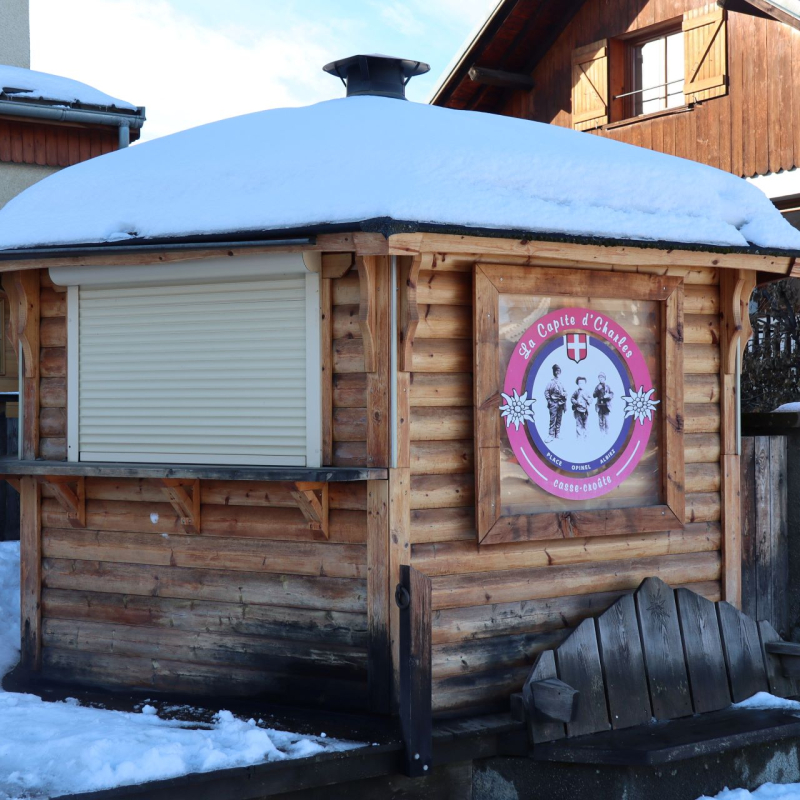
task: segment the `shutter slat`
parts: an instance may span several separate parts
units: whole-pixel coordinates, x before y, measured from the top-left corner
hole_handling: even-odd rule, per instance
[[[79,302],[79,451],[82,459],[192,463],[222,463],[304,465],[306,450],[306,321],[305,276],[233,283],[184,286],[81,288]]]
[[[609,123],[609,74],[608,41],[603,40],[577,49],[573,52],[572,99],[572,127],[578,130],[588,130]]]
[[[687,103],[705,100],[726,94],[728,81],[727,58],[727,30],[725,9],[714,4],[685,12],[682,25],[684,38],[685,68],[684,96]]]

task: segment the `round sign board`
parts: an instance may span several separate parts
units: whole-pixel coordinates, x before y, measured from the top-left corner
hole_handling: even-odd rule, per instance
[[[609,316],[584,308],[575,307],[551,312],[527,329],[515,346],[506,374],[500,411],[513,452],[529,478],[546,491],[558,497],[585,500],[600,497],[622,484],[634,471],[646,449],[659,399],[653,399],[654,388],[644,356],[626,331]]]

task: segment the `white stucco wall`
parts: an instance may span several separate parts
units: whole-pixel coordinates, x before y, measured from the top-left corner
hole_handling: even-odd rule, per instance
[[[9,200],[29,186],[59,170],[57,167],[7,163],[0,163],[0,208],[6,204]]]
[[[29,15],[29,0],[0,0],[0,64],[10,65],[19,67],[30,68],[30,38]]]

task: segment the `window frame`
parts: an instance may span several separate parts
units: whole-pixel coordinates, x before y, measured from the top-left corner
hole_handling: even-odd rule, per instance
[[[104,284],[89,282],[70,282],[67,286],[67,456],[68,462],[103,463],[119,462],[135,463],[214,464],[232,466],[292,466],[302,468],[319,468],[322,464],[322,335],[320,315],[321,275],[318,266],[313,269],[305,269],[305,304],[306,320],[305,357],[306,391],[305,462],[302,466],[280,457],[240,456],[220,454],[198,455],[196,460],[190,461],[176,453],[151,453],[133,458],[130,453],[108,453],[102,458],[80,459],[80,417],[79,398],[80,366],[79,361],[80,285],[99,286]],[[182,280],[169,282],[190,285],[223,285],[240,280],[279,279],[282,275],[267,271],[259,276],[244,270],[242,276],[226,276],[225,280],[208,278],[208,263],[193,276],[191,268],[179,267]],[[112,285],[122,288],[133,285],[154,285],[145,278],[139,281]],[[161,270],[166,273],[170,268],[161,266]],[[304,273],[293,270],[296,276]]]
[[[639,117],[655,115],[676,110],[686,105],[685,96],[681,88],[684,102],[675,106],[668,106],[668,86],[667,81],[669,69],[667,38],[674,35],[680,35],[683,39],[682,19],[678,18],[670,22],[649,27],[644,32],[629,40],[625,40],[625,46],[627,51],[626,84],[626,92],[632,91],[638,94],[628,96],[628,118],[634,119]],[[641,100],[642,94],[647,90],[635,87],[636,81],[636,52],[646,45],[664,39],[664,63],[665,83],[660,87],[665,92],[663,97],[664,107],[653,111],[636,111],[637,101],[646,102]],[[682,79],[685,83],[685,62],[686,58],[685,51],[681,67],[684,74]],[[654,27],[660,30],[654,31]]]
[[[494,264],[476,264],[474,268],[474,304],[475,462],[478,540],[481,545],[582,536],[629,534],[683,529],[685,516],[683,420],[683,277],[604,272],[580,269],[532,268]],[[552,512],[503,516],[500,511],[500,447],[504,435],[497,411],[500,391],[503,384],[499,354],[499,294],[552,295],[573,296],[577,285],[587,296],[638,300],[657,300],[660,304],[662,414],[660,418],[663,450],[661,463],[662,503],[650,506],[562,513]]]

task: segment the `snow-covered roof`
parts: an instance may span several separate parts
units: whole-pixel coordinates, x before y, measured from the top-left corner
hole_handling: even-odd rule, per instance
[[[212,123],[96,158],[56,173],[23,192],[0,210],[0,249],[218,235],[325,229],[329,225],[352,225],[379,218],[420,225],[527,232],[549,236],[575,236],[800,251],[800,233],[789,225],[761,191],[735,176],[704,165],[563,128],[528,121],[376,97],[351,97],[299,108],[269,110]]]
[[[136,106],[107,94],[81,82],[64,77],[13,66],[0,65],[0,94],[6,99],[21,99],[31,101],[39,100],[66,105],[96,106],[106,108],[115,108],[123,110],[136,111]]]

